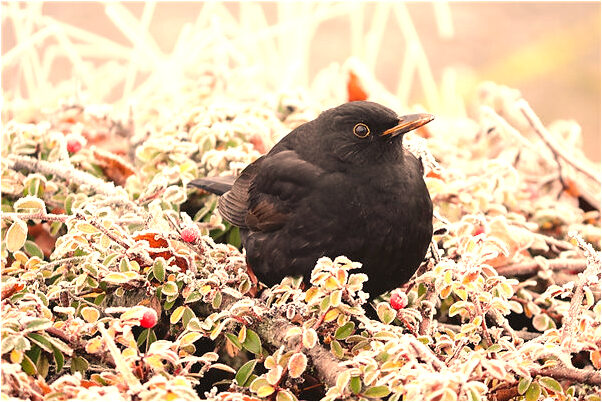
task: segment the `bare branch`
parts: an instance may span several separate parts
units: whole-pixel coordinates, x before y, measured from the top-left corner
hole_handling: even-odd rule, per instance
[[[569,380],[579,383],[583,383],[598,386],[600,386],[601,380],[601,372],[593,370],[588,370],[564,367],[550,367],[548,368],[540,368],[530,369],[530,374],[535,375],[548,376],[556,379]]]
[[[565,150],[561,149],[560,145],[556,143],[554,139],[528,104],[526,100],[521,99],[516,102],[517,106],[534,130],[537,135],[541,138],[554,154],[564,160],[568,164],[574,168],[599,184],[602,184],[599,176],[601,172],[591,172],[590,169],[575,158],[572,158],[567,155]]]
[[[542,268],[541,263],[535,260],[513,264],[495,268],[499,275],[508,276],[515,276],[535,274]],[[554,271],[569,270],[569,271],[582,272],[587,268],[587,259],[558,259],[552,259],[546,261],[548,268]]]

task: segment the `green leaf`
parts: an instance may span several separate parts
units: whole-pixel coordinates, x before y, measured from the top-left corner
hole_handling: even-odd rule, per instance
[[[26,355],[30,357],[33,363],[37,366],[39,359],[41,355],[41,348],[36,345],[32,345],[30,349],[25,352]]]
[[[38,360],[36,366],[39,375],[43,377],[44,379],[47,375],[49,370],[49,362],[48,358],[46,354],[42,354]]]
[[[184,312],[185,308],[184,306],[179,306],[173,311],[170,317],[170,324],[174,325],[178,323],[180,320]]]
[[[165,261],[163,257],[159,257],[154,261],[153,266],[152,268],[154,277],[160,282],[162,283],[165,279],[166,270],[165,265]]]
[[[380,320],[385,324],[389,324],[394,320],[396,316],[396,312],[390,307],[388,303],[384,302],[382,302],[378,304],[377,309],[377,314]]]
[[[156,335],[153,329],[151,328],[150,327],[149,332],[147,338],[147,344],[150,345],[156,341],[157,340]]]
[[[146,341],[148,334],[149,329],[145,329],[138,335],[137,342],[137,346],[140,347]]]
[[[225,334],[229,341],[235,345],[238,349],[242,349],[243,347],[241,343],[239,341],[237,336],[231,333],[227,333]]]
[[[21,366],[24,372],[31,376],[33,376],[37,373],[37,369],[36,366],[29,357],[25,354],[24,353],[23,358],[23,359],[21,363]]]
[[[178,294],[178,288],[176,283],[172,281],[167,281],[161,288],[162,294],[166,296],[174,296]]]
[[[32,332],[37,331],[44,330],[51,327],[52,326],[52,322],[50,320],[46,319],[34,319],[27,324],[24,329],[27,332]]]
[[[361,380],[359,376],[355,376],[351,378],[350,383],[350,387],[353,394],[358,395],[361,391],[361,387],[362,385]]]
[[[489,348],[488,346],[487,352],[495,353],[500,351],[502,350],[502,346],[499,344],[492,344]]]
[[[217,291],[212,301],[212,306],[214,309],[218,309],[221,305],[222,299],[222,293],[219,291]]]
[[[227,242],[237,248],[240,248],[241,244],[241,240],[240,236],[239,229],[238,227],[233,226],[231,230],[228,232],[227,237]]]
[[[536,382],[532,382],[530,386],[528,388],[525,394],[525,399],[528,401],[534,401],[538,400],[538,399],[541,394],[541,389],[540,385]]]
[[[330,345],[331,352],[338,358],[341,359],[343,358],[344,354],[343,348],[337,340],[333,340]]]
[[[335,338],[338,340],[344,339],[351,335],[353,332],[355,328],[355,324],[351,321],[349,321],[337,329],[335,333]]]
[[[467,302],[463,301],[457,301],[459,302],[455,302],[452,306],[450,306],[448,313],[449,317],[452,317],[458,314],[462,311],[464,311],[467,304]]]
[[[13,350],[15,346],[16,342],[18,338],[16,335],[9,335],[4,337],[3,337],[1,341],[1,349],[0,353],[3,355]]]
[[[375,386],[367,389],[362,395],[368,398],[382,398],[386,396],[391,392],[387,386],[382,385],[380,386]]]
[[[62,352],[70,356],[73,354],[73,349],[68,345],[62,341],[58,339],[53,337],[49,337],[48,339],[52,344],[55,348],[59,349]]]
[[[72,213],[72,206],[75,199],[75,198],[72,193],[66,197],[64,205],[65,206],[65,210],[67,215],[71,215]]]
[[[330,297],[324,297],[320,304],[320,312],[326,312],[330,306]]]
[[[194,312],[193,311],[193,310],[188,307],[186,307],[183,314],[182,319],[182,323],[185,329],[187,327],[190,320],[196,317]]]
[[[235,379],[239,386],[248,386],[245,385],[250,378],[252,374],[257,363],[256,358],[247,362],[240,368],[236,374]]]
[[[64,356],[60,350],[54,347],[53,348],[53,354],[54,362],[56,366],[55,371],[56,373],[60,373],[64,365]]]
[[[541,385],[547,389],[552,391],[556,393],[563,394],[563,390],[562,387],[558,381],[553,378],[549,377],[541,377],[538,381],[540,385]]]
[[[274,393],[275,389],[273,386],[269,385],[263,385],[257,390],[257,394],[260,398],[264,398]]]
[[[529,378],[522,377],[519,381],[517,389],[519,394],[520,395],[526,394],[525,393],[531,384],[532,380],[533,379]]]
[[[37,344],[40,348],[49,353],[53,352],[53,348],[52,344],[47,337],[41,334],[35,333],[30,333],[26,336],[34,343]]]
[[[24,245],[24,249],[30,256],[34,256],[38,257],[43,260],[44,259],[44,255],[42,251],[37,245],[37,244],[29,240],[27,240]]]
[[[197,291],[192,291],[187,297],[184,303],[186,304],[191,303],[192,303],[201,299],[202,297],[202,295]]]
[[[293,394],[290,391],[286,390],[279,390],[276,396],[276,401],[295,401],[297,400]]]
[[[106,257],[104,259],[102,263],[104,266],[109,267],[112,263],[119,255],[119,253],[114,253],[110,254]]]
[[[253,353],[257,354],[261,354],[261,342],[259,336],[252,330],[248,329],[247,332],[246,337],[242,345],[245,349]]]
[[[87,360],[82,357],[78,356],[74,356],[71,360],[71,373],[74,374],[75,372],[79,372],[83,374],[88,370],[89,364]]]

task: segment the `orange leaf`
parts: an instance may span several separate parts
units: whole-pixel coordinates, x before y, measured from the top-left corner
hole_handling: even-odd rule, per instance
[[[580,196],[581,194],[577,185],[575,181],[569,178],[564,179],[565,183],[566,187],[565,187],[564,191],[570,195],[576,198]]]
[[[353,71],[349,71],[349,78],[347,84],[348,97],[348,101],[362,101],[368,99],[368,94],[363,88],[357,75]]]
[[[126,179],[130,176],[134,174],[134,170],[131,165],[118,156],[109,152],[99,150],[94,148],[93,153],[94,157],[106,176],[116,184],[121,186],[125,185]]]
[[[141,233],[134,236],[134,240],[139,241],[146,241],[149,245],[149,255],[153,260],[159,257],[163,257],[166,261],[173,257],[174,257],[173,264],[179,267],[181,272],[184,272],[188,270],[188,263],[186,258],[179,254],[169,250],[153,251],[153,249],[162,249],[169,248],[169,242],[158,233],[152,232],[148,232],[144,233]],[[140,265],[142,267],[147,267],[140,258],[140,261],[136,260]]]

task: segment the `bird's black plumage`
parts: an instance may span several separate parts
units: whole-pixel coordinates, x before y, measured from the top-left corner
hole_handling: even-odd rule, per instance
[[[247,167],[230,188],[224,178],[209,178],[194,180],[191,184],[223,195],[219,201],[219,211],[225,219],[241,229],[241,236],[249,265],[260,280],[269,285],[277,283],[285,276],[302,275],[307,279],[318,258],[322,256],[335,257],[341,255],[362,263],[362,270],[370,277],[364,288],[373,297],[407,282],[423,260],[432,235],[432,203],[423,178],[421,162],[401,146],[403,134],[431,121],[433,116],[424,114],[399,117],[391,110],[376,103],[360,101],[347,103],[324,112],[317,118],[296,128],[279,142],[266,154]]]

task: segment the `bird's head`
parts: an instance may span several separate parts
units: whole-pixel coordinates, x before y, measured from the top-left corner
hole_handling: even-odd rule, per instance
[[[343,162],[358,165],[364,165],[401,157],[403,153],[401,142],[403,135],[408,132],[424,125],[433,120],[434,116],[427,114],[418,114],[399,116],[392,110],[377,103],[365,101],[356,101],[347,103],[323,112],[316,120],[318,127],[326,127],[326,130],[316,130],[322,138],[318,139],[321,143],[323,149],[329,149],[330,153]]]

